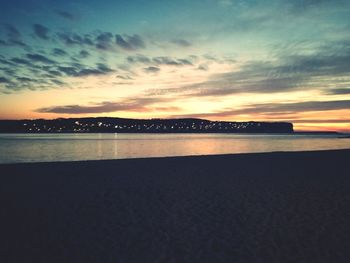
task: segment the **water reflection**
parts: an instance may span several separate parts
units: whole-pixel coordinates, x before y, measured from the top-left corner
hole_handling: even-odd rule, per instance
[[[350,139],[338,139],[336,135],[259,135],[225,134],[0,134],[0,163],[20,162],[62,161],[81,160],[112,159],[146,157],[178,156],[191,155],[221,154],[234,153],[285,151],[315,150],[328,149],[339,149],[350,148]]]

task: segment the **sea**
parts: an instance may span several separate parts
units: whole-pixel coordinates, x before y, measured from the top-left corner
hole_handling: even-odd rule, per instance
[[[59,161],[69,161],[115,159],[141,158],[158,157],[225,154],[288,151],[303,151],[337,149],[350,149],[350,138],[337,134],[243,134],[126,134],[112,133],[90,134],[0,134],[0,163],[54,162]]]

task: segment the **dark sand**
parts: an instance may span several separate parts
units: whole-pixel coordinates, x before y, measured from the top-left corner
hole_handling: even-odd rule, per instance
[[[123,262],[213,262],[327,262],[334,263],[350,261],[350,150],[337,151],[232,155],[102,161],[0,165],[0,262]]]

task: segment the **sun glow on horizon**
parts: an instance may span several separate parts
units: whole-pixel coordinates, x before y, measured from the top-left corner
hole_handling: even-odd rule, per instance
[[[296,130],[325,130],[350,131],[350,120],[345,116],[350,116],[350,58],[348,38],[350,25],[348,17],[350,3],[322,1],[309,3],[276,0],[271,6],[256,2],[231,2],[223,7],[222,1],[189,1],[179,4],[169,1],[141,3],[137,0],[130,3],[107,1],[104,6],[95,0],[79,1],[72,5],[65,2],[50,3],[51,10],[47,9],[48,0],[43,0],[34,7],[27,1],[19,7],[12,3],[5,3],[2,9],[0,39],[0,119],[20,119],[84,117],[165,118],[187,117],[234,121],[292,121]],[[21,15],[25,10],[32,10],[25,16]],[[100,7],[96,13],[96,6]]]

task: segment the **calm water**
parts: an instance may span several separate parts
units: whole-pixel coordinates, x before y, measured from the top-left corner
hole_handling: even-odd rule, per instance
[[[350,148],[350,139],[339,139],[337,135],[263,135],[229,134],[0,134],[0,163],[35,162],[58,161],[114,159],[145,157],[179,156],[257,152],[286,151],[340,149]]]

